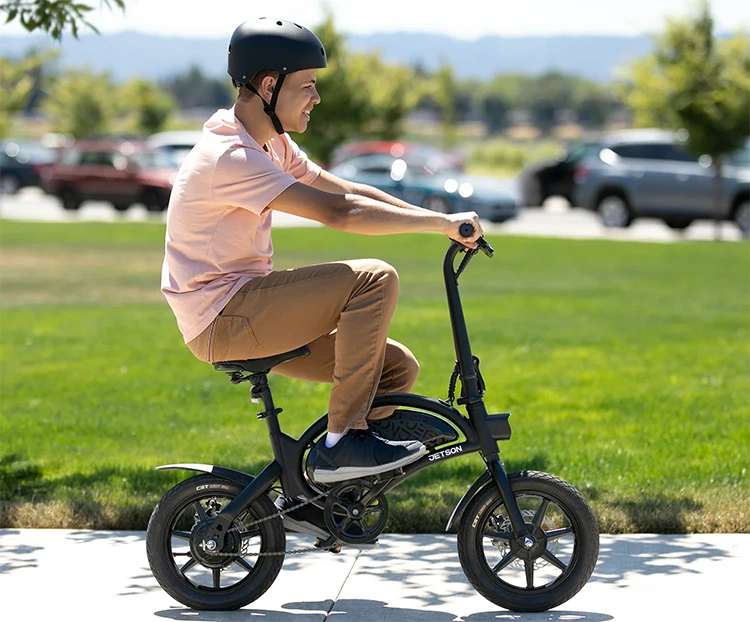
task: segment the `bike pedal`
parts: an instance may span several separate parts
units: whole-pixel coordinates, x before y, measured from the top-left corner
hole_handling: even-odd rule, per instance
[[[316,538],[314,545],[315,548],[324,549],[330,551],[331,553],[338,554],[341,552],[341,545],[331,546],[332,542],[331,543],[332,538],[330,536],[328,539],[324,540],[320,538]]]

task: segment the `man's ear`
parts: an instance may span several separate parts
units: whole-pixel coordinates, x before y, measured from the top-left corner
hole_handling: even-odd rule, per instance
[[[271,76],[266,76],[262,81],[261,85],[263,89],[268,91],[272,94],[275,88],[276,80]]]

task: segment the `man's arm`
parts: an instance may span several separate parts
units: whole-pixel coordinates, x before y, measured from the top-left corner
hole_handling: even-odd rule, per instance
[[[472,248],[476,247],[475,241],[483,232],[477,215],[473,212],[458,214],[441,214],[404,203],[404,207],[359,194],[339,193],[347,188],[328,187],[339,192],[330,192],[298,182],[287,188],[269,204],[268,208],[314,220],[336,230],[367,235],[383,235],[418,232],[440,232]],[[470,221],[474,226],[475,234],[467,238],[459,234],[459,225]]]
[[[311,185],[316,188],[328,192],[342,194],[356,194],[367,197],[405,209],[421,211],[431,211],[408,203],[390,195],[390,194],[368,185],[344,180],[323,169],[318,177]]]

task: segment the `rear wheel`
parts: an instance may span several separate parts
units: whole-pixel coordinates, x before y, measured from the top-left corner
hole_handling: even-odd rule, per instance
[[[157,189],[147,189],[143,192],[142,201],[146,208],[150,212],[161,212],[167,208],[168,202],[164,196]]]
[[[80,208],[82,201],[80,195],[71,189],[66,188],[59,191],[58,196],[64,209],[68,211],[74,211]]]
[[[744,199],[735,206],[733,213],[732,220],[740,230],[744,237],[750,237],[750,199]]]
[[[608,194],[600,198],[597,204],[596,209],[604,226],[610,228],[621,228],[628,227],[632,221],[632,213],[627,201],[624,197],[618,194]]]
[[[282,567],[286,544],[284,527],[280,518],[256,522],[276,513],[275,507],[266,496],[260,497],[235,519],[225,536],[224,546],[221,551],[210,550],[204,540],[213,518],[243,489],[239,484],[215,476],[201,475],[184,481],[167,493],[156,506],[149,521],[146,538],[148,560],[154,576],[165,591],[182,604],[197,610],[235,610],[256,600],[271,586]],[[269,556],[258,556],[257,553],[277,553]]]
[[[0,177],[0,194],[9,195],[15,194],[18,190],[20,186],[20,182],[17,176],[12,174],[5,174]]]
[[[599,533],[595,518],[587,503],[576,489],[560,479],[545,473],[527,471],[509,475],[510,484],[529,532],[521,537],[514,536],[507,510],[494,482],[482,489],[470,503],[463,515],[458,529],[458,554],[463,569],[468,579],[478,592],[493,603],[512,611],[544,611],[568,601],[585,585],[594,570],[599,551]]]

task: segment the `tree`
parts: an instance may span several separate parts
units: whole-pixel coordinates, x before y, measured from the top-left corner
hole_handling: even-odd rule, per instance
[[[669,19],[664,33],[655,39],[655,50],[651,55],[634,63],[625,74],[629,81],[626,87],[626,99],[634,111],[636,123],[642,125],[657,125],[687,134],[686,148],[696,156],[709,155],[714,177],[714,213],[716,217],[716,237],[720,236],[719,222],[722,204],[723,164],[726,156],[743,146],[750,135],[750,41],[742,32],[727,40],[716,40],[713,30],[713,22],[708,5],[704,3],[696,15],[682,20]]]
[[[71,135],[75,138],[106,135],[109,131],[117,105],[115,89],[108,73],[97,74],[87,70],[69,70],[52,83],[52,96],[45,100],[43,107],[49,116],[55,131]]]
[[[163,86],[177,102],[180,108],[184,110],[203,107],[208,108],[229,108],[232,104],[232,96],[233,88],[228,77],[221,79],[207,77],[197,65],[192,65],[187,72],[174,76],[163,82]],[[236,89],[233,93],[236,97]]]
[[[149,135],[161,130],[176,107],[174,99],[159,86],[151,82],[141,79],[134,79],[118,87],[118,94],[119,105],[124,113],[134,117],[132,124],[136,133]]]
[[[34,94],[38,76],[42,66],[51,59],[57,56],[57,52],[49,51],[38,53],[32,52],[18,61],[4,56],[0,57],[0,98],[2,105],[0,105],[0,138],[6,138],[13,115],[26,109],[29,102]]]
[[[59,41],[65,31],[69,30],[76,39],[80,27],[85,26],[98,33],[97,29],[85,19],[95,7],[73,0],[5,0],[0,3],[0,12],[5,13],[6,17],[5,24],[17,19],[27,31],[43,30]],[[114,6],[124,11],[125,7],[125,0],[100,0],[100,3],[110,8]]]

